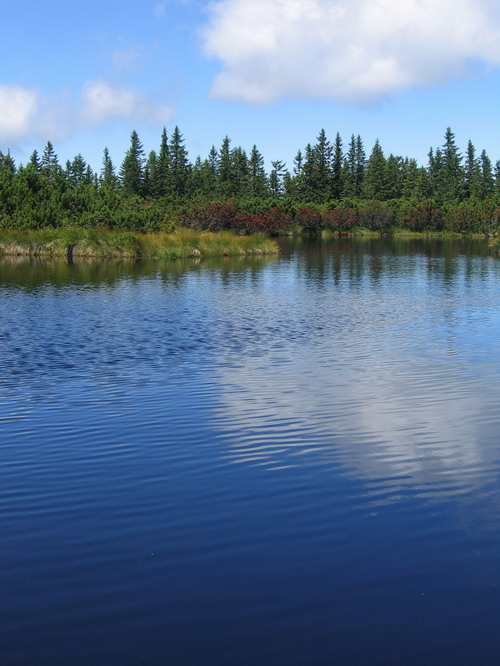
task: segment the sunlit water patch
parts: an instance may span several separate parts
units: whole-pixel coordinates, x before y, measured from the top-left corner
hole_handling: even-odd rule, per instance
[[[2,659],[5,664],[455,664],[498,664],[500,462],[500,263],[482,246],[459,242],[335,241],[284,243],[280,259],[175,262],[170,264],[10,261],[0,263],[0,399]]]

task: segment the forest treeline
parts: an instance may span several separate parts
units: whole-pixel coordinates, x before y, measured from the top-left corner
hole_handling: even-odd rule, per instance
[[[312,232],[323,230],[348,231],[358,227],[380,231],[389,230],[396,226],[415,231],[447,230],[464,233],[472,232],[495,233],[500,229],[500,160],[493,164],[485,150],[479,153],[470,140],[464,155],[460,151],[450,127],[446,131],[443,144],[429,151],[427,166],[419,166],[415,159],[391,154],[386,156],[378,139],[368,155],[360,136],[353,135],[346,146],[338,133],[332,142],[322,129],[315,142],[298,151],[289,169],[282,160],[273,160],[271,171],[266,171],[264,157],[254,144],[249,154],[240,147],[232,147],[228,136],[218,149],[213,145],[207,157],[190,161],[181,132],[177,126],[169,137],[163,129],[158,150],[146,155],[136,130],[131,133],[130,145],[119,168],[115,167],[106,147],[100,171],[94,173],[81,154],[61,165],[52,144],[48,142],[40,156],[35,150],[27,164],[17,166],[9,153],[0,153],[0,229],[36,229],[67,226],[98,227],[138,231],[171,231],[182,226],[202,230],[230,229],[242,233],[260,231],[283,233],[296,229]]]

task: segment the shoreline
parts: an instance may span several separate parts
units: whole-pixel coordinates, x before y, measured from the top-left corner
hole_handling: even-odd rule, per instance
[[[159,233],[142,234],[135,232],[119,232],[104,230],[88,230],[75,228],[59,229],[0,231],[0,257],[15,256],[21,257],[64,258],[135,259],[208,258],[230,256],[248,256],[275,255],[280,252],[276,241],[263,234],[240,236],[228,231],[214,233],[185,230],[173,234]]]
[[[183,229],[175,233],[164,233],[160,232],[144,234],[139,232],[117,231],[101,229],[59,228],[36,230],[0,230],[0,257],[19,257],[64,258],[70,260],[74,258],[115,259],[156,259],[242,257],[277,255],[280,251],[277,241],[265,234],[238,235],[230,231],[204,232]],[[498,237],[481,233],[460,233],[443,230],[415,232],[400,228],[394,228],[383,231],[375,231],[361,227],[343,231],[322,230],[314,233],[298,229],[280,236],[325,239],[392,239],[405,240],[423,239],[462,240],[483,240],[488,243],[493,254],[500,254],[500,241]]]

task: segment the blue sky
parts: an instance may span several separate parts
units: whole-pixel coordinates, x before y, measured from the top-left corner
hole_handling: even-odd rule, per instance
[[[121,164],[133,128],[137,130],[146,150],[157,149],[163,124],[169,132],[176,124],[181,128],[191,158],[206,156],[212,143],[219,147],[225,134],[248,151],[255,142],[268,161],[282,158],[291,169],[293,156],[324,129],[332,140],[338,130],[347,145],[351,133],[361,134],[368,153],[378,137],[385,152],[414,157],[424,164],[429,147],[441,144],[446,126],[451,126],[463,151],[470,137],[478,150],[485,148],[494,161],[500,159],[500,3],[496,0],[218,0],[209,3],[196,0],[105,0],[70,3],[59,0],[3,0],[0,9],[1,40],[0,47],[0,151],[10,150],[17,162],[26,162],[33,149],[40,150],[51,139],[62,163],[80,152],[94,168],[100,169],[103,149],[107,146],[116,165]]]

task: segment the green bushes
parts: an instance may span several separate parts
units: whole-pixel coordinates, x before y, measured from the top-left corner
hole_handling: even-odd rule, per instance
[[[489,233],[498,231],[500,218],[500,206],[495,206],[493,202],[481,201],[470,201],[462,203],[455,208],[449,210],[447,217],[447,226],[450,230],[462,233],[476,233],[480,232]]]
[[[400,223],[402,227],[411,231],[419,232],[426,231],[438,231],[444,228],[445,221],[443,213],[440,207],[435,204],[432,200],[428,200],[420,202],[412,201],[405,202],[401,209]]]
[[[0,229],[53,229],[73,227],[85,229],[106,228],[113,231],[144,233],[170,233],[181,228],[187,228],[196,231],[214,231],[231,230],[238,234],[265,233],[273,235],[302,232],[309,234],[326,232],[345,233],[361,229],[390,234],[396,227],[413,232],[449,231],[456,233],[483,233],[491,235],[500,232],[500,194],[481,200],[469,199],[460,203],[445,203],[432,199],[395,199],[387,201],[368,200],[357,198],[341,198],[322,203],[297,201],[292,198],[254,197],[223,200],[198,200],[187,203],[169,197],[149,198],[138,195],[126,195],[117,188],[80,183],[72,188],[66,183],[44,183],[39,173],[26,168],[16,174],[17,188],[12,187],[13,177],[3,177],[4,190],[0,191]]]

